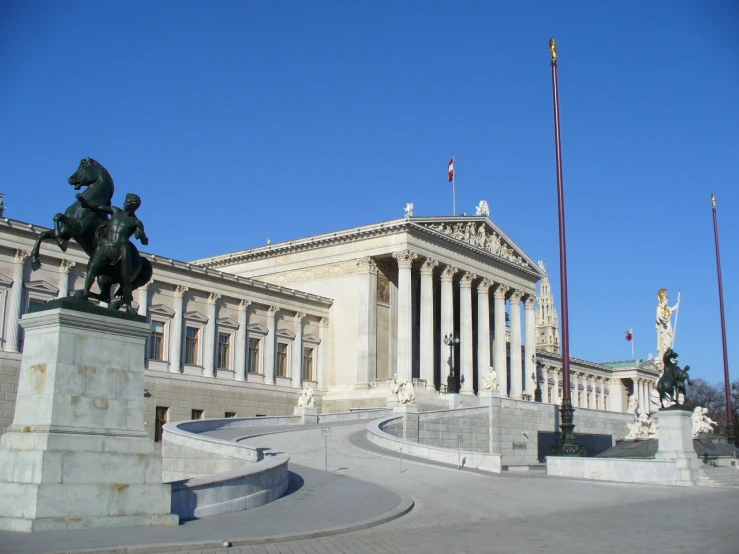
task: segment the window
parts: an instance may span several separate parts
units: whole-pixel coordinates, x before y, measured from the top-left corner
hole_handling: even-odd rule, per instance
[[[285,343],[277,343],[277,376],[282,377],[288,377],[287,369],[288,345]]]
[[[552,389],[547,389],[548,391],[547,398],[548,398],[547,402],[551,404],[552,402]]]
[[[260,373],[259,360],[260,344],[260,340],[256,339],[249,339],[249,362],[248,371],[251,373]]]
[[[313,358],[314,348],[303,348],[303,380],[313,381]]]
[[[225,418],[234,418],[236,417],[236,413],[234,412],[225,412]]]
[[[198,341],[199,329],[192,327],[186,327],[186,348],[184,364],[197,365],[198,363]]]
[[[154,360],[163,360],[164,344],[164,324],[157,321],[152,321],[152,332],[149,345],[149,359]]]
[[[155,423],[155,433],[154,442],[161,442],[163,433],[163,426],[168,420],[168,407],[162,407],[156,406]]]
[[[199,420],[204,418],[204,410],[192,409],[191,412],[191,419],[194,420]]]
[[[226,333],[218,333],[217,361],[216,368],[221,369],[230,369],[230,335]]]

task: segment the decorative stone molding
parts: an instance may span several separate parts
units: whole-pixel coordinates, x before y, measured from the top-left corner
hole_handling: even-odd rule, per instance
[[[171,318],[175,316],[175,311],[171,308],[162,304],[155,304],[148,307],[148,312],[153,315],[163,316],[164,317]]]
[[[441,277],[442,281],[451,281],[456,273],[460,270],[459,269],[450,265],[447,265],[442,272]]]
[[[219,293],[210,292],[207,302],[209,304],[214,304],[216,303],[219,298],[220,300],[221,294]]]
[[[246,326],[250,336],[255,335],[264,336],[268,335],[269,331],[266,327],[258,323],[253,323]]]
[[[479,284],[478,285],[477,289],[478,293],[488,293],[490,288],[494,285],[494,281],[488,278],[483,278]]]
[[[239,328],[240,324],[238,322],[227,316],[225,317],[219,318],[215,321],[219,327],[227,327],[235,330]]]
[[[477,278],[477,275],[473,273],[469,272],[465,272],[463,276],[461,277],[460,282],[460,286],[463,287],[471,287],[472,283],[473,280]]]
[[[511,304],[520,302],[522,298],[524,293],[520,291],[516,290],[513,290],[515,291],[511,294],[510,299]]]
[[[429,258],[427,258],[423,263],[421,267],[421,274],[433,274],[434,269],[439,265],[439,261]]]
[[[324,317],[320,319],[320,325],[324,327],[329,327],[329,319],[328,317]]]
[[[187,321],[199,323],[204,325],[208,322],[208,318],[199,312],[195,311],[191,311],[183,314],[183,318]]]
[[[499,284],[496,288],[494,293],[494,297],[498,299],[505,299],[509,291],[511,290],[509,286],[503,284]]]
[[[406,250],[405,251],[395,252],[392,255],[397,261],[399,268],[410,268],[414,260],[418,257],[417,253]]]
[[[52,297],[57,296],[59,291],[58,287],[55,286],[45,281],[41,280],[24,282],[23,287],[28,290]]]
[[[62,273],[69,273],[70,269],[77,264],[73,261],[65,259],[62,259],[60,262],[59,271]]]
[[[280,309],[279,306],[268,306],[267,315],[270,316],[274,317],[279,310]]]
[[[242,299],[241,299],[238,306],[237,305],[237,310],[242,311],[246,310],[251,304],[252,302],[248,300]]]
[[[373,273],[377,271],[377,262],[371,257],[363,257],[355,261],[355,266],[364,272],[371,272]]]
[[[524,303],[524,308],[527,309],[531,309],[533,310],[535,306],[536,298],[534,295],[528,295],[525,300]]]
[[[296,338],[296,334],[286,329],[281,329],[275,332],[276,337],[292,341]]]
[[[30,253],[24,250],[20,249],[16,249],[14,253],[14,263],[23,263],[30,255]]]
[[[301,322],[306,315],[305,313],[300,312],[296,312],[296,313],[294,316],[294,321],[297,322]]]
[[[187,292],[188,290],[188,286],[178,285],[175,288],[174,293],[175,297],[183,297],[186,291]]]

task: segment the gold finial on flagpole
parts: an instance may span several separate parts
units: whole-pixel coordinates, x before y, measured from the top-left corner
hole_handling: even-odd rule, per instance
[[[715,210],[716,207],[716,201],[715,196],[713,193],[711,196],[712,205]]]
[[[549,43],[549,48],[551,52],[553,61],[556,61],[558,57],[557,52],[557,45],[556,41],[552,38],[550,38]]]

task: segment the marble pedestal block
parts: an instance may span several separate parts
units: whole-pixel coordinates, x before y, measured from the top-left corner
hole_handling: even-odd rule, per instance
[[[403,419],[403,431],[402,438],[410,440],[418,441],[419,435],[419,418],[417,405],[413,404],[398,404],[393,409],[393,415],[400,415]]]
[[[446,393],[442,395],[447,401],[449,408],[452,409],[459,407],[461,403],[460,393]]]
[[[701,462],[696,453],[693,445],[691,411],[676,409],[662,409],[652,416],[657,422],[659,426],[659,432],[658,447],[655,456],[655,460],[666,460],[675,462],[676,468],[675,485],[696,486],[701,478]]]
[[[295,406],[293,415],[297,416],[301,416],[301,424],[305,424],[309,423],[314,424],[318,423],[318,419],[317,412],[316,408],[302,407]]]
[[[500,392],[497,390],[481,390],[478,395],[478,399],[481,406],[487,406],[491,404],[492,399],[500,397]]]
[[[154,455],[152,442],[144,429],[144,348],[150,327],[141,316],[122,317],[88,304],[78,311],[79,303],[71,298],[50,302],[43,310],[25,315],[21,322],[25,337],[13,423],[0,440],[0,530],[27,531],[160,525],[178,525],[179,517],[171,514],[171,486],[162,484],[161,457]]]

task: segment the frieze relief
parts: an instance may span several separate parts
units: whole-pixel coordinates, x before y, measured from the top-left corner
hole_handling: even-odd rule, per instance
[[[465,224],[461,221],[453,225],[440,223],[425,225],[426,227],[491,253],[494,255],[526,268],[531,268],[530,264],[517,254],[515,250],[503,241],[496,231],[488,232],[484,223],[469,222]]]

